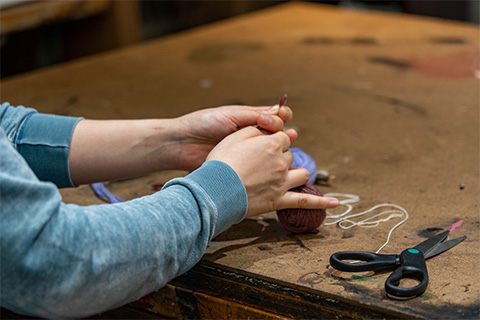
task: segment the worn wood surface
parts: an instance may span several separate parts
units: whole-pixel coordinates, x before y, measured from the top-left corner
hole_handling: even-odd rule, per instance
[[[254,279],[267,279],[285,289],[311,293],[322,299],[332,299],[332,305],[323,305],[324,316],[368,317],[367,309],[373,317],[448,318],[478,318],[480,310],[479,168],[479,28],[472,25],[396,14],[360,12],[307,3],[290,3],[150,42],[8,79],[1,84],[2,101],[36,107],[41,111],[100,119],[121,118],[173,117],[205,107],[232,104],[268,105],[275,103],[280,95],[287,93],[295,115],[291,125],[298,129],[300,136],[294,144],[313,156],[319,169],[326,169],[335,177],[329,185],[318,186],[324,192],[354,193],[362,198],[354,210],[363,210],[380,203],[389,202],[402,206],[410,213],[410,219],[393,233],[391,241],[382,253],[398,253],[440,230],[450,230],[453,224],[463,220],[462,224],[452,232],[452,236],[468,235],[467,241],[427,262],[430,276],[429,288],[422,296],[406,302],[387,299],[382,286],[389,273],[353,274],[334,272],[328,262],[329,256],[336,251],[357,250],[374,251],[383,244],[390,229],[398,220],[387,222],[373,229],[354,228],[346,231],[333,226],[322,226],[314,234],[294,235],[283,229],[272,213],[235,225],[212,241],[202,261],[193,271],[178,279],[158,294],[168,295],[168,290],[188,290],[241,304],[243,298],[228,297],[231,291],[209,292],[208,283],[199,289],[192,273],[204,273],[207,278],[206,266],[224,267]],[[152,185],[186,173],[166,172],[126,181],[107,183],[109,189],[127,200],[154,192]],[[269,312],[288,309],[290,298],[282,294],[275,296],[262,292],[262,282],[257,282],[259,301],[245,301],[248,308]],[[61,190],[65,201],[82,204],[99,203],[87,186],[71,190]],[[144,298],[152,303],[148,310],[157,312],[166,306],[155,295]],[[360,314],[334,305],[345,301],[361,309]],[[186,306],[214,300],[204,297],[187,301]],[[306,306],[303,315],[309,315],[310,307]],[[301,318],[301,311],[292,317]]]

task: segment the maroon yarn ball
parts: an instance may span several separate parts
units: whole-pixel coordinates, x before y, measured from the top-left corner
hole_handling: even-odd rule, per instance
[[[323,222],[326,216],[326,209],[283,209],[277,211],[277,215],[280,222],[286,229],[294,233],[303,233],[310,232],[318,228]],[[323,196],[323,194],[313,185],[308,184],[289,190],[295,192],[313,194]]]

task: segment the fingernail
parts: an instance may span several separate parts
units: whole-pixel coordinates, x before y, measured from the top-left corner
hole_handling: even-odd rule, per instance
[[[273,106],[266,111],[267,113],[276,114],[278,113],[279,109],[279,105],[275,105]]]
[[[339,202],[339,200],[337,199],[330,199],[329,201],[329,205],[330,207],[334,207],[338,206]]]

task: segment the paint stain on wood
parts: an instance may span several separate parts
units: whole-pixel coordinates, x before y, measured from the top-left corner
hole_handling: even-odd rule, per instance
[[[256,52],[261,50],[265,47],[263,44],[256,42],[249,42],[237,43],[233,42],[231,43],[216,43],[206,44],[198,47],[192,50],[189,55],[188,59],[195,62],[215,62],[227,60],[231,59],[250,53]]]
[[[405,61],[388,57],[377,56],[373,56],[367,58],[370,63],[383,65],[394,68],[400,70],[404,70],[412,68],[411,64]]]
[[[341,38],[337,38],[317,36],[318,37],[307,37],[302,39],[302,43],[308,45],[357,45],[361,46],[361,45],[365,46],[378,45],[379,43],[377,39],[369,37],[356,37],[343,39]]]
[[[379,43],[377,39],[369,37],[356,37],[349,40],[349,43],[355,45],[378,45]]]
[[[468,40],[464,38],[453,36],[440,36],[436,37],[432,37],[428,39],[430,43],[440,44],[459,45],[468,43]]]
[[[259,245],[258,248],[259,250],[264,251],[272,250],[272,248],[266,245]]]
[[[354,228],[349,229],[343,230],[342,235],[342,239],[346,239],[351,238],[353,237],[355,232]]]
[[[441,228],[431,227],[433,228],[428,228],[420,230],[418,233],[419,236],[423,238],[429,238],[433,236],[438,233],[438,232],[444,230]]]
[[[433,54],[421,56],[415,56],[403,59],[379,56],[373,56],[366,58],[370,63],[383,65],[400,70],[408,70],[412,69],[422,74],[435,77],[456,78],[465,78],[480,77],[480,50],[466,50],[458,51],[447,54],[439,55]]]
[[[409,62],[417,72],[430,76],[452,78],[471,78],[480,77],[480,50],[463,50],[441,55],[429,55],[417,57],[413,57],[408,60]]]
[[[292,246],[299,246],[299,247],[311,252],[312,252],[312,250],[304,244],[302,240],[297,238],[295,238],[295,242],[291,243],[286,243],[282,245],[282,247],[294,245]]]
[[[308,45],[331,45],[335,43],[336,42],[335,39],[327,37],[308,37],[303,39],[302,38],[302,43]]]
[[[310,272],[305,274],[300,277],[299,277],[297,281],[303,284],[307,284],[313,287],[315,285],[321,283],[324,277],[322,274],[316,271],[312,272]]]
[[[428,114],[427,109],[421,106],[405,101],[399,99],[394,97],[383,96],[379,95],[374,95],[375,99],[382,102],[398,107],[408,110],[418,115],[423,116],[427,116]]]

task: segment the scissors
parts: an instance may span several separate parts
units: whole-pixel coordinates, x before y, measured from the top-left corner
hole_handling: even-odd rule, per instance
[[[451,248],[467,238],[464,236],[443,242],[449,235],[449,231],[445,231],[434,236],[426,240],[414,247],[406,249],[399,254],[390,255],[378,254],[370,252],[352,251],[347,251],[334,253],[330,258],[330,265],[337,270],[354,272],[363,271],[372,271],[386,269],[395,269],[385,282],[385,289],[388,297],[396,299],[411,299],[424,293],[428,285],[428,275],[425,260],[441,253]],[[414,279],[419,282],[416,286],[406,288],[398,286],[401,280],[407,278]],[[358,260],[351,262],[347,262],[343,260]]]

